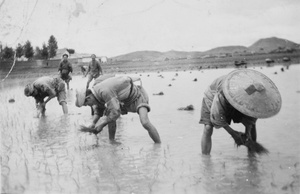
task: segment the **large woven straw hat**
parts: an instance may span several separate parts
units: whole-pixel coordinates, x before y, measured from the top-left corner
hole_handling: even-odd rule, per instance
[[[241,70],[236,70],[228,74],[228,75],[225,79],[223,86],[223,91],[226,98],[231,105],[236,109],[242,113],[248,116],[256,118],[268,118],[275,115],[280,111],[282,102],[281,96],[277,88],[273,82],[266,75],[254,70],[245,69]]]

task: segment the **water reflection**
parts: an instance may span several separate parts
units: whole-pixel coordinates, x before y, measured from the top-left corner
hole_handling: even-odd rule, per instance
[[[214,192],[218,191],[216,190],[215,189],[218,184],[215,179],[218,173],[216,171],[215,173],[214,165],[215,167],[214,161],[213,161],[211,156],[209,155],[202,155],[201,161],[202,163],[202,171],[204,179],[202,180],[204,181],[203,184],[204,189],[208,192]]]
[[[202,163],[203,185],[204,190],[210,193],[261,193],[264,188],[261,184],[261,178],[265,175],[261,172],[260,165],[260,159],[252,155],[245,158],[227,158],[227,159],[215,157],[207,156],[203,155],[201,161]]]
[[[261,183],[261,179],[262,175],[263,175],[258,166],[260,164],[259,159],[253,156],[250,156],[242,161],[240,161],[245,163],[245,165],[234,170],[234,186],[233,188],[236,192],[241,193],[247,193],[251,192],[256,193],[261,193],[261,188],[262,190]]]
[[[105,188],[112,192],[144,192],[143,189],[150,191],[159,179],[159,170],[158,168],[161,156],[161,145],[153,145],[149,147],[143,147],[137,152],[124,145],[107,144],[106,146],[100,145],[102,146],[93,146],[93,149],[89,149],[81,154],[87,159],[83,161],[82,166],[84,170],[82,175],[84,180],[83,184],[86,189],[98,191],[101,188]]]
[[[66,141],[65,137],[67,136],[69,132],[70,120],[68,116],[69,115],[63,115],[63,116],[56,118],[45,116],[39,118],[37,128],[36,135],[37,137],[35,138],[33,143],[37,145],[42,144],[44,145],[45,142],[47,142],[46,146],[51,145],[55,143],[63,143],[60,141]]]

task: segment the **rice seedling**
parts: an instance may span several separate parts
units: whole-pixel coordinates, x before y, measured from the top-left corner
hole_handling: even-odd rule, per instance
[[[259,155],[264,154],[268,154],[269,152],[266,148],[259,143],[255,141],[254,141],[250,138],[244,133],[238,132],[238,135],[234,135],[232,136],[235,142],[235,145],[238,147],[242,145],[246,147],[247,147],[249,153],[252,154],[257,154]]]
[[[93,128],[81,125],[80,127],[80,131],[83,132],[91,133],[96,135],[101,132],[96,130],[98,129],[94,128]]]

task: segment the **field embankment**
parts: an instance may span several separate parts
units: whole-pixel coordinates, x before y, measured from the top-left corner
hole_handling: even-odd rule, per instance
[[[202,69],[217,68],[223,68],[234,67],[234,61],[245,61],[247,66],[247,67],[258,66],[267,66],[265,59],[269,58],[274,60],[274,63],[268,65],[283,65],[300,64],[300,53],[278,53],[276,54],[267,54],[255,55],[239,56],[219,58],[191,59],[166,60],[164,61],[114,61],[107,63],[102,63],[101,65],[104,73],[125,73],[142,72],[165,71],[178,71]],[[17,61],[13,69],[8,78],[14,78],[37,77],[45,75],[52,75],[57,73],[58,67],[60,60],[50,60],[44,61],[40,60],[38,61],[31,61],[21,62]],[[2,79],[6,76],[10,69],[14,61],[2,61],[0,64],[0,79]],[[79,62],[75,59],[70,59],[73,66],[73,74],[77,75],[82,73],[80,67],[88,63]],[[287,62],[283,61],[283,57],[289,57],[291,60]]]

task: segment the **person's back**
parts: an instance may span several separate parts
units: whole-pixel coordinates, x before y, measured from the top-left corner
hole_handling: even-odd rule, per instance
[[[208,100],[213,101],[214,95],[218,92],[222,91],[222,86],[226,77],[226,75],[222,76],[214,80],[207,89],[204,93],[205,96]]]
[[[33,85],[38,88],[41,87],[46,88],[44,87],[48,87],[53,88],[53,78],[49,76],[44,76],[39,78],[33,82]]]
[[[93,90],[98,94],[100,98],[107,100],[110,98],[115,97],[117,97],[120,101],[124,100],[129,97],[128,96],[130,91],[131,84],[131,80],[130,77],[127,77],[122,76],[118,77],[112,77],[105,80],[93,86]]]

